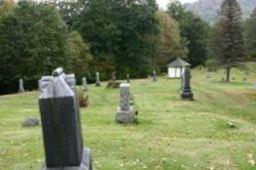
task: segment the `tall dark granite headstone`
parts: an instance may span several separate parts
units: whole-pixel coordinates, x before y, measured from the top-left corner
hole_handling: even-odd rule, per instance
[[[182,85],[183,83],[182,87],[181,96],[182,99],[186,99],[193,100],[193,94],[191,90],[190,83],[191,76],[190,72],[190,68],[188,67],[187,66],[182,77]]]
[[[53,72],[53,76],[47,76],[43,77],[39,82],[40,94],[39,103],[41,118],[43,134],[46,159],[44,170],[92,170],[91,154],[89,149],[83,148],[83,141],[81,129],[79,108],[76,87],[75,75],[65,75],[62,69],[58,69]]]
[[[25,92],[24,87],[24,83],[23,79],[19,79],[19,93],[21,93]]]
[[[181,84],[180,89],[182,92],[183,86],[183,74],[180,79],[181,80]]]

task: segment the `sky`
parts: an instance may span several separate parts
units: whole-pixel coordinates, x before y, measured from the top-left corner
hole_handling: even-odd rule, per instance
[[[157,0],[158,3],[160,8],[165,9],[166,9],[167,5],[168,4],[170,0]],[[194,2],[198,0],[179,0],[183,3],[190,2]]]

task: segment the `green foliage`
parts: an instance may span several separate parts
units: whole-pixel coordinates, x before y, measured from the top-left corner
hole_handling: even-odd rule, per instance
[[[103,62],[113,63],[112,68],[117,71],[119,77],[124,77],[128,73],[134,76],[140,77],[141,76],[145,76],[150,67],[150,61],[154,52],[154,44],[148,40],[148,37],[157,33],[157,22],[154,16],[157,9],[155,0],[132,0],[128,1],[124,0],[89,0],[87,8],[83,13],[80,22],[80,32],[84,39],[88,41],[90,44],[92,54],[95,56],[93,60],[101,65],[107,65]],[[95,65],[95,70],[101,70],[98,64],[96,67]]]
[[[227,72],[226,78],[226,82],[230,80],[230,71],[232,67],[237,66],[238,62],[245,60],[246,54],[245,56],[244,43],[242,25],[242,17],[241,19],[242,13],[240,7],[236,0],[225,0],[222,4],[220,13],[219,20],[216,26],[213,47],[215,51],[215,56],[214,56],[219,65],[225,68]]]
[[[61,66],[65,67],[68,62],[68,58],[66,54],[67,37],[68,35],[66,26],[53,6],[41,3],[40,4],[24,1],[20,1],[15,8],[1,18],[0,25],[0,61],[1,65],[0,70],[0,80],[3,84],[3,88],[0,89],[1,92],[9,92],[17,89],[17,80],[22,77],[26,83],[27,81],[26,88],[36,87],[38,79],[43,75],[48,74],[55,68]]]
[[[87,3],[88,0],[79,0],[75,1],[55,1],[54,4],[58,10],[61,16],[67,25],[68,25],[70,31],[71,30],[76,30],[78,27],[79,18],[81,17],[81,14],[83,10],[85,10]]]
[[[12,0],[4,0],[0,1],[0,16],[6,15],[8,12],[12,10],[12,9],[15,5],[14,1]]]
[[[255,60],[256,60],[256,8],[255,8],[249,19],[248,19],[246,23],[245,34],[246,46],[250,59]]]
[[[86,72],[88,72],[89,66],[90,60],[91,62],[92,57],[90,53],[88,44],[86,44],[83,40],[81,36],[78,32],[72,32],[69,34],[68,41],[68,54],[70,62],[69,67],[70,65],[70,71],[72,71],[76,76],[76,78],[81,79],[84,75],[85,77]]]
[[[186,50],[182,47],[179,27],[178,24],[171,16],[164,12],[157,12],[157,18],[159,21],[159,29],[160,33],[156,36],[155,44],[156,42],[156,54],[154,58],[153,57],[154,62],[158,68],[160,68],[161,71],[165,71],[166,69],[167,64],[178,57],[183,57],[183,59],[186,55]]]
[[[207,44],[209,36],[210,26],[199,17],[190,12],[186,11],[185,9],[179,1],[172,1],[169,5],[168,12],[170,15],[178,21],[181,33],[181,37],[183,38],[183,44],[187,45],[188,50],[188,54],[187,56],[189,63],[193,65],[191,66],[203,65],[207,59],[208,52],[207,48]]]

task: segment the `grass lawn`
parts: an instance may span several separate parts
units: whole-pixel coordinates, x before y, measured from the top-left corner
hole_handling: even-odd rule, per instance
[[[223,83],[219,82],[224,76],[223,72],[213,73],[212,78],[208,79],[206,71],[197,69],[192,71],[192,88],[196,101],[181,101],[179,94],[180,81],[161,78],[155,83],[148,79],[131,81],[131,91],[134,96],[136,106],[139,113],[139,123],[132,125],[121,125],[114,122],[119,96],[119,89],[106,89],[106,84],[97,88],[92,85],[89,88],[90,106],[81,110],[84,145],[92,149],[94,169],[113,170],[131,170],[136,169],[163,170],[182,169],[195,170],[202,169],[217,170],[256,169],[256,93],[253,89],[252,83],[256,78],[256,72],[250,74],[247,82],[243,81],[244,72],[237,70],[232,70],[232,76],[237,79],[230,83]],[[38,92],[29,92],[23,94],[0,96],[0,170],[17,170],[40,169],[44,160],[44,154],[41,127],[29,128],[22,128],[21,124],[25,118],[30,116],[39,117],[38,100]],[[237,128],[231,128],[226,124],[233,122]]]

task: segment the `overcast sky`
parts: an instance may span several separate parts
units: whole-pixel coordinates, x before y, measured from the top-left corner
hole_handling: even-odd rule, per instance
[[[165,9],[170,0],[157,0],[158,3],[160,8],[161,8]],[[196,0],[179,0],[183,3],[190,2],[198,1]]]

